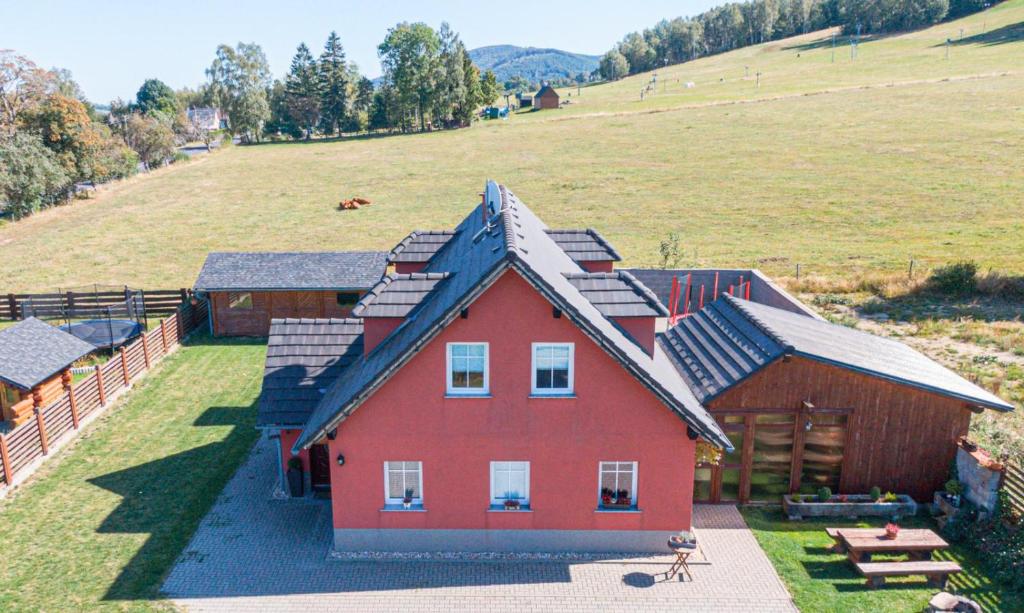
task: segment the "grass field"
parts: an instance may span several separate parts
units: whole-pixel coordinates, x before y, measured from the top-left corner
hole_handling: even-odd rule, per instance
[[[122,403],[86,430],[76,443],[40,469],[33,479],[0,504],[0,521],[3,527],[3,560],[0,566],[0,611],[150,610],[171,608],[158,597],[162,580],[229,478],[247,454],[256,437],[254,403],[259,391],[264,348],[260,342],[218,341],[196,337],[156,367]]]
[[[829,552],[832,541],[823,531],[829,526],[881,527],[885,521],[855,523],[849,520],[821,520],[787,521],[777,508],[745,507],[740,510],[759,543],[779,573],[801,611],[844,613],[886,611],[923,611],[937,590],[927,586],[923,578],[891,578],[883,588],[867,589],[863,580],[844,555]],[[950,579],[950,588],[978,602],[985,611],[999,611],[1009,613],[1024,611],[1024,594],[1011,592],[986,577],[977,559],[956,544],[948,550],[937,554],[936,559],[956,560],[965,571]],[[923,518],[905,518],[900,526],[936,529],[934,522]],[[880,562],[887,556],[875,556]]]
[[[647,75],[589,88],[568,109],[531,113],[458,131],[329,142],[293,143],[233,148],[106,189],[99,197],[0,227],[0,291],[49,291],[56,287],[98,282],[158,287],[190,286],[207,251],[255,249],[388,249],[412,228],[449,227],[468,211],[487,177],[505,182],[552,226],[594,226],[617,246],[630,266],[656,263],[658,242],[671,230],[681,233],[686,255],[682,264],[756,265],[774,274],[790,274],[799,262],[805,272],[837,276],[865,270],[902,271],[912,256],[923,267],[966,257],[1009,272],[1024,272],[1024,164],[1020,125],[1024,121],[1023,0],[1014,0],[968,19],[904,35],[862,42],[856,63],[840,52],[832,65],[828,32],[754,47],[667,69],[659,78],[669,89],[639,103],[638,92]],[[353,213],[334,210],[338,199],[355,195],[369,197],[375,205]],[[962,26],[967,33],[946,61],[941,41]],[[752,83],[756,70],[764,72],[760,90]]]

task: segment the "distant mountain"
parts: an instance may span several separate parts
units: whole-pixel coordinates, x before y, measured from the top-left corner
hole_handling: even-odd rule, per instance
[[[571,78],[582,72],[588,74],[598,67],[599,57],[546,48],[522,47],[510,45],[495,45],[469,50],[470,59],[483,71],[490,69],[496,74],[499,83],[506,81],[517,75],[521,76],[532,83]]]

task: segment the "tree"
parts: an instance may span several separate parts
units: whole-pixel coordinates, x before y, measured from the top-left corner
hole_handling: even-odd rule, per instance
[[[303,131],[293,120],[288,104],[288,99],[284,83],[276,79],[268,92],[268,101],[271,114],[264,126],[264,133],[268,135],[287,135],[296,139],[303,137]]]
[[[41,135],[43,145],[52,151],[68,177],[73,181],[100,180],[106,178],[104,169],[97,166],[102,150],[107,144],[101,132],[94,126],[86,108],[80,101],[60,94],[53,94],[45,99],[43,103],[22,117],[21,127],[28,131]]]
[[[138,155],[144,166],[148,169],[160,166],[172,156],[176,149],[175,136],[168,119],[161,115],[143,115],[139,113],[132,113],[125,120],[123,136],[126,142]]]
[[[486,106],[491,106],[501,93],[497,81],[497,79],[493,71],[487,69],[480,78],[481,103]]]
[[[599,65],[599,69],[601,77],[607,80],[617,80],[629,75],[630,66],[624,55],[617,50],[611,50],[604,54],[601,59]]]
[[[270,117],[270,109],[266,91],[271,87],[271,73],[265,56],[260,46],[254,43],[239,43],[235,48],[223,44],[218,47],[215,59],[207,71],[214,98],[218,105],[228,113],[232,132],[241,134],[246,143],[258,139],[264,124]]]
[[[349,94],[350,82],[345,53],[339,36],[332,30],[326,42],[318,64],[321,99],[321,127],[325,133],[330,134],[342,131],[349,109]]]
[[[505,91],[510,92],[526,92],[532,90],[532,85],[529,80],[522,76],[517,74],[512,76],[509,80],[505,81],[504,86]]]
[[[0,195],[6,203],[6,209],[15,219],[19,219],[66,198],[72,182],[52,151],[45,147],[37,136],[29,133],[17,133],[0,139]]]
[[[173,89],[158,79],[147,79],[136,93],[136,105],[139,111],[144,114],[151,114],[157,112],[170,116],[176,115],[180,110],[177,97]]]
[[[427,117],[431,116],[436,86],[438,55],[440,41],[433,29],[423,23],[412,23],[402,22],[388,30],[386,38],[377,48],[384,70],[384,82],[393,88],[395,109],[399,117],[389,117],[393,123],[404,130],[410,128],[417,119],[421,130],[425,130]]]
[[[0,134],[9,134],[13,133],[22,114],[42,103],[55,87],[55,76],[50,72],[42,69],[26,57],[9,50],[0,50]]]
[[[293,122],[304,129],[305,137],[310,138],[319,119],[321,101],[319,83],[317,72],[317,65],[307,46],[303,42],[298,47],[284,84],[288,110]]]
[[[438,99],[435,111],[438,119],[444,124],[449,126],[453,124],[464,125],[463,117],[455,118],[458,113],[466,107],[467,90],[465,80],[465,58],[468,54],[458,35],[451,30],[445,21],[441,26],[439,33],[440,46],[439,50],[438,81]]]
[[[481,87],[481,81],[479,69],[472,61],[467,51],[463,57],[463,77],[466,94],[463,105],[455,110],[455,118],[462,125],[469,125],[472,121],[476,109],[480,107],[483,102],[483,95]]]

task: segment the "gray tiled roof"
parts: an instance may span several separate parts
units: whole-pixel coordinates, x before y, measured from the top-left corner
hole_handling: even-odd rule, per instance
[[[68,333],[35,318],[28,318],[0,331],[0,381],[28,391],[71,365],[76,361],[96,350],[94,346]]]
[[[302,427],[321,399],[323,393],[363,351],[363,320],[350,319],[273,319],[270,327],[262,390],[257,411],[257,426],[271,426]]]
[[[547,229],[546,232],[563,251],[576,262],[621,261],[621,257],[615,249],[594,229]]]
[[[387,261],[387,254],[383,252],[276,252],[249,253],[233,252],[214,252],[209,254],[195,284],[196,291],[288,290],[323,290],[364,289],[373,286],[385,272]]]
[[[427,266],[426,272],[450,272],[449,279],[438,285],[409,317],[371,352],[355,361],[330,388],[310,418],[293,449],[297,450],[310,446],[343,421],[371,394],[402,366],[500,276],[512,270],[521,275],[598,345],[650,390],[698,434],[715,443],[731,449],[729,440],[678,375],[664,351],[656,347],[652,358],[631,340],[566,278],[564,274],[582,272],[579,266],[554,243],[542,222],[511,193],[491,181],[486,190],[486,203],[496,213],[485,227],[480,208],[475,208],[460,224],[458,232]]]
[[[658,300],[656,296],[633,276],[624,270],[608,273],[565,273],[566,278],[606,317],[657,317],[668,316],[668,311]]]
[[[684,320],[661,338],[663,346],[671,348],[677,367],[699,397],[710,398],[729,388],[768,363],[787,353],[801,356],[965,401],[971,404],[1002,410],[1013,410],[1012,405],[902,343],[836,324],[768,306],[727,296],[705,308],[704,312]]]
[[[395,246],[390,253],[388,259],[389,263],[426,263],[451,239],[456,231],[450,230],[416,230],[411,233]]]
[[[358,317],[405,317],[424,300],[429,293],[442,281],[448,277],[450,273],[417,273],[403,274],[393,273],[387,275],[364,296],[352,310],[352,315]]]

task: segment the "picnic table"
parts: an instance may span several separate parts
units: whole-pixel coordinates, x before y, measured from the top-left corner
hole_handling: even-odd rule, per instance
[[[846,553],[859,572],[867,578],[867,586],[872,587],[883,585],[886,577],[921,575],[926,576],[931,584],[940,587],[944,586],[949,575],[962,571],[960,566],[953,561],[932,561],[933,551],[948,549],[949,544],[930,529],[901,529],[895,538],[888,538],[884,529],[874,528],[826,528],[826,533],[834,540],[833,551],[837,553]],[[876,553],[907,554],[910,560],[905,562],[871,562],[871,556]]]

